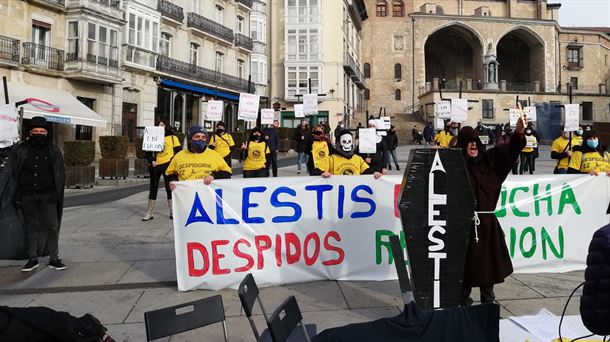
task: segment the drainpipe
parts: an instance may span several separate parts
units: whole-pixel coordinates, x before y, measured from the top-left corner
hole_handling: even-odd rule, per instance
[[[114,135],[115,129],[115,123],[116,107],[115,109],[116,103],[116,98],[115,100],[116,91],[115,84],[111,84],[112,90],[112,100],[111,119],[111,130],[110,135]]]
[[[412,74],[412,106],[411,104],[412,110],[412,115],[415,111],[415,59],[415,18],[413,17],[411,18],[412,22]]]

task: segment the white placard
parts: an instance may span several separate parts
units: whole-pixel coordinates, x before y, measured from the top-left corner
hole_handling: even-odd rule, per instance
[[[224,105],[223,101],[212,100],[207,102],[207,113],[206,111],[205,119],[211,121],[221,121],[222,119]]]
[[[451,120],[455,122],[466,122],[468,118],[468,99],[451,99]]]
[[[241,93],[240,95],[239,102],[238,119],[254,122],[258,119],[258,112],[260,101],[260,95],[251,94],[247,93]]]
[[[295,118],[301,118],[305,117],[304,112],[303,104],[295,104],[294,109],[294,114]]]
[[[273,125],[275,113],[274,109],[262,109],[261,112],[261,124]]]
[[[524,112],[529,123],[530,122],[536,122],[537,120],[537,116],[536,107],[534,106],[529,106],[524,108]]]
[[[304,115],[317,115],[318,113],[318,104],[317,100],[318,96],[317,94],[304,94],[303,97],[303,109]]]
[[[518,109],[509,109],[509,122],[511,127],[516,127],[517,123],[521,116],[522,115],[520,110]]]
[[[578,130],[579,126],[579,121],[580,111],[579,104],[565,104],[565,122],[564,131],[568,132],[570,131],[574,131]]]
[[[384,121],[384,129],[388,129],[387,130],[391,129],[391,118],[389,117],[384,117],[380,118]]]
[[[152,126],[146,126],[144,132],[144,136],[143,140],[142,149],[144,151],[160,152],[164,150],[164,135],[165,131],[164,127]]]
[[[12,145],[19,140],[19,136],[18,127],[19,120],[17,110],[14,104],[6,104],[4,105],[0,105],[0,147],[6,147]]]
[[[450,119],[451,117],[451,102],[449,101],[440,101],[435,103],[435,116],[440,119]]]
[[[435,118],[434,122],[435,124],[435,129],[438,130],[443,130],[445,128],[444,119],[436,117]]]
[[[538,146],[536,137],[532,135],[526,135],[526,147],[531,148],[537,148]]]
[[[376,141],[377,133],[375,128],[360,128],[359,131],[359,153],[376,153]]]
[[[480,140],[483,145],[488,145],[489,143],[489,136],[485,135],[479,136],[478,136]]]

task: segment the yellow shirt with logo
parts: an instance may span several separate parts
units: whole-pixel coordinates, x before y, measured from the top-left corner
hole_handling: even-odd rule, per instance
[[[525,135],[526,141],[526,145],[522,150],[523,153],[532,153],[537,146],[537,140],[535,136],[531,135]]]
[[[314,168],[318,169],[323,171],[328,169],[329,163],[329,153],[330,153],[327,141],[314,141],[312,145],[312,155]]]
[[[164,136],[164,150],[161,152],[157,152],[155,156],[155,161],[158,165],[167,163],[171,160],[174,155],[174,147],[181,146],[180,142],[175,135]]]
[[[607,155],[603,154],[603,155],[596,151],[584,153],[580,151],[574,151],[571,158],[570,162],[569,167],[573,169],[578,170],[582,173],[589,173],[593,171],[600,173],[605,173],[610,170],[610,160]]]
[[[231,135],[227,133],[223,133],[219,136],[218,134],[214,134],[211,139],[210,143],[215,144],[214,150],[223,157],[226,157],[231,152],[231,148],[235,145],[234,141]]]
[[[264,168],[266,163],[266,154],[271,154],[267,144],[264,142],[256,142],[250,141],[248,145],[247,157],[244,161],[243,170],[247,171],[254,170],[258,170]]]
[[[328,172],[334,175],[360,175],[364,173],[369,167],[364,160],[358,155],[354,155],[349,159],[337,154],[334,154],[329,157],[329,161]]]
[[[232,173],[231,169],[220,155],[213,150],[207,148],[201,153],[194,153],[188,150],[183,150],[176,154],[170,163],[166,171],[166,175],[177,174],[179,181],[202,179],[216,171],[226,171]]]
[[[569,139],[561,136],[556,139],[553,142],[551,149],[552,152],[562,153],[566,153],[567,151],[572,149],[565,147],[569,144]],[[557,168],[567,170],[569,161],[573,158],[567,157],[562,159],[561,159],[557,165]],[[582,138],[579,144],[577,139],[572,138],[572,148],[575,146],[579,146],[582,142]]]
[[[444,148],[448,148],[450,142],[453,137],[454,136],[450,133],[443,130],[435,136],[434,140],[440,147]]]

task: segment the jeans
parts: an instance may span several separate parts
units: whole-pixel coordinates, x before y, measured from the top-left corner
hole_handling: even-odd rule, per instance
[[[156,200],[157,198],[158,189],[160,178],[162,175],[164,180],[164,184],[168,200],[172,200],[172,192],[169,187],[169,179],[165,172],[169,166],[169,162],[164,164],[149,168],[150,174],[149,199],[152,200]]]
[[[21,200],[28,247],[29,259],[37,259],[39,248],[41,252],[44,248],[40,248],[39,243],[42,245],[46,244],[50,257],[50,261],[58,260],[58,238],[59,234],[58,223],[58,216],[56,195],[52,194],[40,194],[42,195],[23,196]],[[46,236],[46,241],[40,239]]]
[[[494,289],[494,285],[486,287],[480,287],[480,300],[482,304],[488,303],[492,303],[495,299]],[[460,306],[468,306],[472,305],[473,301],[470,295],[473,287],[467,286],[463,286],[462,289],[460,302]]]
[[[268,166],[268,168],[271,167],[272,171],[273,177],[277,177],[278,171],[277,152],[273,151],[271,151],[270,158],[270,162]]]
[[[297,169],[300,173],[301,169],[301,165],[302,163],[306,164],[307,162],[308,156],[304,153],[306,152],[298,152],[297,159]]]
[[[396,154],[396,150],[388,150],[388,152],[387,157],[388,155],[387,166],[390,167],[391,167],[391,161],[393,160],[394,163],[397,169],[399,167],[398,160]]]

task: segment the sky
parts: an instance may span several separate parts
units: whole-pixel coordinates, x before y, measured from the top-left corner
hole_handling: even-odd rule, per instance
[[[610,27],[610,0],[548,0],[548,3],[560,3],[562,4],[559,15],[559,24],[564,27],[579,26],[584,26],[589,27],[593,26],[598,27]]]

